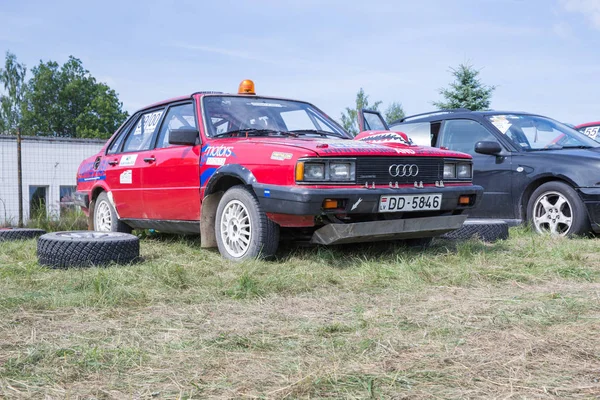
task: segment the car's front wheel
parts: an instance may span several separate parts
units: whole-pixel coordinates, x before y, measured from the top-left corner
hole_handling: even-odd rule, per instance
[[[573,188],[565,183],[561,182],[549,182],[542,185],[533,192],[528,204],[528,218],[530,223],[537,233],[549,233],[554,235],[567,236],[584,235],[590,232],[590,224],[588,214],[584,204]]]
[[[279,244],[279,226],[269,219],[262,210],[256,197],[242,185],[233,187],[225,192],[219,203],[217,210],[215,232],[219,251],[225,258],[236,261],[255,258],[268,258],[274,256]]]
[[[93,225],[94,231],[107,232],[114,232],[131,233],[132,229],[127,225],[119,220],[116,212],[111,202],[110,201],[106,192],[101,192],[97,198],[95,203],[93,217]]]

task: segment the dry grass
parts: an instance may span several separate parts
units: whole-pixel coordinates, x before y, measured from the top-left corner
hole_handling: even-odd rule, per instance
[[[392,244],[346,248],[285,249],[278,261],[229,264],[213,252],[202,251],[193,240],[170,238],[147,238],[142,241],[143,264],[102,269],[55,271],[38,267],[34,257],[35,242],[0,243],[0,397],[52,399],[331,398],[389,398],[406,399],[457,398],[600,398],[600,284],[600,259],[597,239],[560,240],[537,237],[521,229],[512,231],[510,241],[489,245],[473,241],[456,245],[441,241],[423,253]]]

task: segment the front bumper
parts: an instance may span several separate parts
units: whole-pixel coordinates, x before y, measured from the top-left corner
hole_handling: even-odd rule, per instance
[[[594,232],[599,233],[600,231],[600,188],[579,188],[578,190],[579,194],[587,209],[592,229]]]
[[[327,245],[362,242],[419,238],[438,236],[461,227],[467,218],[467,215],[455,215],[453,216],[443,216],[419,218],[366,222],[343,224],[330,224],[316,230],[313,235],[311,241],[313,243]]]
[[[286,187],[271,185],[254,184],[253,188],[264,212],[295,215],[321,215],[326,213],[322,208],[324,199],[344,199],[346,204],[344,210],[335,210],[335,213],[358,214],[372,214],[379,213],[379,200],[382,195],[414,195],[442,193],[442,200],[440,211],[447,211],[462,210],[476,207],[481,201],[483,190],[482,186],[456,186],[417,188],[378,188],[372,189],[351,187],[346,187],[331,189],[305,188],[300,186]],[[458,198],[462,195],[476,195],[475,204],[467,206],[458,206]]]

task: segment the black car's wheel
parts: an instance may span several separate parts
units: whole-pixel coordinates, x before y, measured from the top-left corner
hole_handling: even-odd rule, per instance
[[[106,192],[102,192],[97,198],[95,202],[93,217],[93,225],[94,231],[105,232],[116,232],[131,233],[132,228],[119,220],[116,212]]]
[[[487,242],[493,242],[499,240],[506,240],[509,236],[509,228],[507,223],[501,220],[485,219],[468,219],[461,228],[447,233],[441,236],[442,238],[446,239],[459,240],[478,239]]]
[[[37,252],[39,263],[54,268],[101,266],[110,263],[117,263],[121,264],[133,262],[139,257],[139,238],[130,234],[113,232],[79,231],[57,232],[45,234],[38,239]]]
[[[41,229],[17,228],[8,227],[10,228],[0,228],[0,242],[4,241],[19,240],[23,240],[32,239],[40,236],[46,233],[46,231]]]
[[[546,183],[542,185],[534,191],[528,202],[527,216],[529,222],[536,232],[563,236],[584,235],[590,232],[590,226],[589,217],[585,206],[578,195],[572,187],[565,183],[556,181]]]
[[[268,258],[274,255],[279,245],[279,226],[267,218],[266,214],[263,212],[257,199],[249,190],[242,186],[236,186],[226,191],[221,199],[217,208],[215,230],[217,244],[220,252],[225,258],[236,261],[254,258]]]

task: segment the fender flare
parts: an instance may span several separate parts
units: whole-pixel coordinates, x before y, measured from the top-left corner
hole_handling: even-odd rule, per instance
[[[227,164],[217,169],[209,179],[205,187],[204,193],[204,197],[216,192],[220,191],[217,184],[222,178],[229,177],[233,177],[238,179],[246,185],[252,185],[258,182],[252,172],[247,168],[238,164]]]

